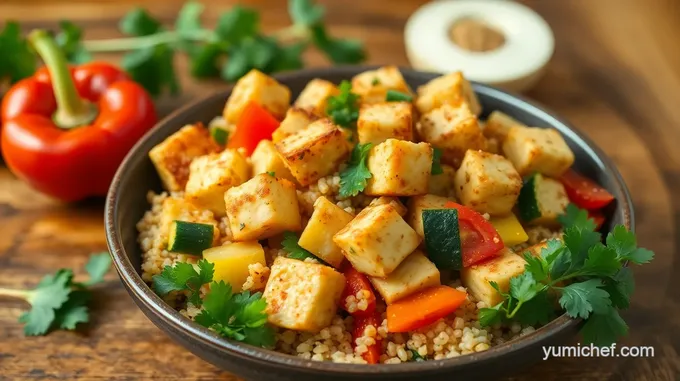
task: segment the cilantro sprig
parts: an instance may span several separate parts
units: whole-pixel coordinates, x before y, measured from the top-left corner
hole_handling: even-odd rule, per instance
[[[370,151],[373,145],[370,142],[365,144],[359,144],[355,145],[346,168],[340,172],[340,183],[339,196],[345,198],[355,196],[360,192],[364,190],[367,184],[367,180],[372,177],[366,162]]]
[[[308,258],[311,258],[325,264],[326,263],[307,250],[303,248],[298,244],[299,238],[294,232],[287,231],[282,234],[284,238],[281,243],[282,247],[288,254],[288,258],[296,259],[303,261]]]
[[[362,44],[358,40],[336,38],[328,34],[324,22],[325,9],[310,0],[289,0],[288,7],[292,25],[267,35],[261,29],[260,15],[257,10],[238,5],[219,15],[214,28],[208,28],[200,22],[205,7],[197,1],[187,1],[170,28],[141,7],[130,11],[120,20],[119,29],[127,37],[101,40],[83,40],[83,30],[77,25],[68,21],[62,21],[56,37],[63,51],[72,62],[79,63],[91,60],[93,54],[112,52],[126,52],[121,64],[133,79],[145,87],[152,95],[157,96],[167,91],[174,94],[181,90],[173,61],[179,52],[189,56],[191,74],[197,78],[220,77],[228,81],[235,81],[253,68],[268,73],[298,69],[304,66],[302,55],[310,46],[315,46],[334,64],[354,64],[365,60],[365,54]],[[5,53],[0,60],[0,78],[7,77],[13,82],[31,75],[35,70],[37,59],[29,49],[17,23],[9,20],[0,34],[0,49]]]
[[[359,96],[351,91],[352,87],[350,82],[344,79],[339,86],[339,94],[328,98],[326,113],[332,119],[334,123],[344,128],[352,129],[356,127],[356,123],[359,116]]]
[[[177,263],[173,266],[166,266],[161,273],[153,277],[153,288],[159,295],[164,296],[173,291],[189,291],[189,301],[196,306],[201,306],[202,310],[195,318],[196,323],[209,328],[221,336],[259,346],[271,348],[275,341],[275,333],[271,326],[267,324],[266,302],[261,293],[250,294],[250,292],[234,293],[231,286],[223,281],[213,281],[215,265],[202,258],[196,266],[186,263]],[[209,290],[202,299],[199,290],[204,284],[209,284]]]
[[[84,268],[90,276],[86,282],[75,282],[73,269],[61,269],[54,273],[46,276],[40,281],[35,289],[29,290],[20,290],[0,288],[0,296],[4,296],[22,299],[31,304],[31,309],[19,316],[19,322],[24,323],[24,335],[29,336],[44,335],[54,330],[74,330],[78,324],[89,322],[89,309],[87,305],[91,298],[91,291],[87,288],[102,282],[104,276],[110,268],[111,260],[107,252],[92,255]]]
[[[601,243],[601,234],[596,232],[594,222],[588,218],[587,211],[578,209],[575,205],[569,205],[564,216],[559,217],[565,231],[562,240],[553,239],[548,241],[538,257],[525,252],[525,272],[510,279],[509,292],[502,292],[497,284],[490,282],[503,298],[503,302],[491,307],[479,310],[480,325],[487,326],[505,320],[515,320],[528,325],[543,324],[551,320],[555,314],[555,300],[570,317],[586,319],[580,333],[585,342],[601,346],[609,345],[628,332],[628,328],[618,311],[629,306],[634,284],[631,269],[622,266],[627,261],[637,264],[647,263],[654,258],[653,252],[637,246],[635,235],[619,224],[606,237],[606,244]]]

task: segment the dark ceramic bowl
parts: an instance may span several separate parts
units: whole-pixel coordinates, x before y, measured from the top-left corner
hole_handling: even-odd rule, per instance
[[[311,361],[225,339],[184,317],[163,302],[140,277],[141,252],[137,242],[136,224],[148,208],[146,195],[149,190],[161,191],[161,184],[148,155],[149,150],[186,124],[199,121],[206,123],[221,112],[231,90],[227,89],[186,106],[164,119],[135,145],[118,170],[107,197],[105,218],[108,246],[123,283],[138,306],[152,322],[164,331],[174,340],[204,360],[247,379],[276,381],[281,380],[323,380],[364,379],[400,380],[422,377],[428,380],[477,379],[510,374],[542,358],[542,346],[559,344],[573,337],[580,322],[564,315],[525,337],[490,349],[484,352],[444,360],[388,365],[355,365]],[[604,226],[605,232],[618,223],[633,229],[633,214],[632,203],[622,178],[609,159],[589,140],[552,113],[529,101],[488,86],[473,84],[485,112],[499,110],[531,126],[552,127],[560,131],[576,156],[576,169],[606,187],[618,200],[606,210],[607,220]],[[339,67],[335,68],[306,70],[278,76],[278,80],[290,87],[295,97],[312,78],[322,78],[337,83],[371,67]],[[438,75],[402,69],[404,78],[413,89]]]

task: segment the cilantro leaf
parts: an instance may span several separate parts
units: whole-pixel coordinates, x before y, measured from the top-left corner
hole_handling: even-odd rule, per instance
[[[28,43],[21,35],[21,30],[19,24],[13,21],[7,21],[4,27],[0,33],[0,49],[3,53],[3,57],[0,61],[0,80],[7,78],[13,83],[30,76],[35,72],[37,62],[36,57],[30,49]]]
[[[546,260],[542,257],[533,256],[532,254],[528,252],[524,254],[524,258],[526,262],[525,269],[528,273],[530,273],[537,282],[541,282],[545,280],[549,277],[549,273],[548,264]]]
[[[154,34],[161,30],[162,27],[160,22],[149,15],[145,9],[137,7],[133,9],[124,15],[119,24],[119,28],[122,33],[129,35],[140,36]]]
[[[594,231],[583,229],[577,226],[572,226],[564,229],[563,240],[566,247],[568,248],[571,255],[571,269],[582,267],[588,255],[589,249],[600,242],[601,238],[600,234]]]
[[[73,290],[70,294],[68,300],[60,307],[55,312],[53,327],[58,327],[59,329],[74,330],[79,323],[85,323],[89,321],[89,312],[87,304],[91,299],[91,292],[87,290]]]
[[[628,260],[636,264],[642,264],[650,262],[653,258],[655,254],[651,251],[643,248],[637,248],[637,241],[634,233],[629,231],[623,225],[618,225],[608,235],[606,239],[607,245],[615,250],[619,259],[623,261]]]
[[[339,95],[328,97],[326,113],[332,119],[334,123],[346,128],[354,128],[359,115],[359,96],[351,91],[352,87],[350,81],[343,80],[339,86]]]
[[[575,204],[571,203],[566,206],[565,214],[558,216],[558,222],[560,222],[564,228],[569,228],[577,225],[580,229],[590,231],[595,231],[597,226],[593,220],[589,216],[587,211],[579,208]]]
[[[602,313],[594,313],[587,319],[580,332],[585,345],[592,343],[597,346],[608,346],[615,342],[619,337],[627,335],[628,331],[628,327],[619,314],[617,310],[612,307]]]
[[[631,269],[627,267],[623,267],[617,274],[610,278],[605,279],[603,288],[610,296],[613,306],[619,309],[627,309],[630,304],[630,298],[634,292],[635,284],[633,274]]]
[[[318,24],[311,27],[311,35],[312,41],[316,47],[326,54],[326,55],[334,64],[355,64],[365,60],[366,54],[360,41],[349,39],[337,39],[328,35],[324,25]]]
[[[189,301],[196,306],[200,306],[202,301],[200,297],[200,289],[203,285],[211,282],[214,274],[214,265],[203,258],[197,263],[198,272],[191,263],[179,262],[172,266],[166,266],[160,274],[153,276],[153,288],[158,295],[164,296],[173,291],[183,291],[185,290],[190,292]]]
[[[236,5],[229,11],[223,14],[219,17],[215,31],[218,38],[230,44],[237,44],[247,38],[251,38],[257,35],[259,28],[259,14],[254,10],[240,5]]]
[[[69,61],[73,63],[82,63],[90,61],[92,59],[92,55],[86,50],[81,41],[82,37],[82,29],[70,21],[61,21],[59,25],[61,30],[55,37],[56,42],[59,45]]]
[[[425,361],[427,360],[427,356],[421,356],[419,352],[416,350],[410,349],[410,351],[412,354],[412,361],[419,362]]]
[[[365,189],[367,182],[372,176],[367,166],[366,162],[372,146],[371,142],[365,144],[357,144],[353,149],[347,166],[340,174],[340,185],[339,196],[343,198],[354,196]]]
[[[288,11],[292,20],[295,25],[301,25],[307,27],[313,26],[321,21],[324,15],[325,10],[322,6],[316,5],[310,0],[289,0],[288,5]]]
[[[510,295],[514,298],[521,302],[527,301],[531,299],[541,290],[542,286],[537,283],[530,272],[524,272],[518,276],[514,277],[510,279]]]
[[[189,1],[182,6],[175,23],[175,30],[183,37],[190,37],[193,33],[202,29],[200,17],[205,7],[200,3],[196,1]]]
[[[442,150],[438,148],[433,146],[433,157],[431,169],[431,175],[436,175],[443,174],[443,169],[441,165],[441,162]]]
[[[102,282],[105,275],[109,270],[111,265],[111,258],[108,252],[100,252],[102,253],[93,254],[85,265],[85,269],[89,275],[90,279],[85,283],[86,286],[90,286]]]
[[[27,300],[33,308],[20,316],[19,321],[25,324],[24,328],[24,332],[26,336],[41,335],[46,334],[52,325],[55,318],[55,310],[61,307],[68,299],[71,289],[71,284],[73,276],[73,271],[66,269],[61,269],[53,275],[46,276],[42,279],[37,288],[29,293]]]
[[[559,300],[560,305],[564,308],[567,314],[573,318],[580,317],[587,319],[592,311],[604,311],[611,307],[611,301],[607,292],[601,288],[603,282],[598,279],[591,279],[586,281],[571,284],[559,289],[563,292]]]
[[[495,324],[501,322],[502,318],[501,308],[502,308],[504,303],[502,302],[492,307],[484,308],[479,309],[478,314],[478,318],[480,325],[485,326],[490,326]]]
[[[531,300],[524,302],[521,308],[515,314],[514,319],[515,319],[522,324],[531,325],[545,324],[554,319],[556,314],[553,300],[550,297],[547,290],[539,291]]]
[[[319,259],[311,253],[305,249],[301,247],[298,243],[299,239],[295,233],[288,231],[283,233],[284,240],[283,238],[282,245],[283,249],[288,253],[288,258],[295,259],[303,261],[308,258]]]
[[[608,276],[612,276],[620,270],[622,265],[620,261],[617,257],[616,251],[612,247],[607,247],[598,242],[588,250],[588,256],[586,259],[582,269],[578,271],[581,276],[599,276],[603,277]]]
[[[505,298],[510,298],[511,296],[507,293],[502,291],[496,281],[489,281],[489,283],[499,294]]]

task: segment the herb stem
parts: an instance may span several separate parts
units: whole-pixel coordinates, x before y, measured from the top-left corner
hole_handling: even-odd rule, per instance
[[[215,35],[211,30],[201,29],[188,33],[179,33],[175,31],[167,31],[145,36],[83,41],[83,45],[86,50],[92,53],[101,52],[110,52],[123,51],[153,47],[158,45],[177,42],[181,40],[204,41],[206,42],[214,39]]]
[[[0,296],[4,296],[14,298],[23,299],[28,301],[32,293],[32,291],[24,290],[10,289],[6,288],[0,288]]]
[[[524,302],[523,300],[519,300],[517,304],[514,308],[511,313],[510,313],[506,316],[510,319],[514,317],[514,316],[523,304]]]

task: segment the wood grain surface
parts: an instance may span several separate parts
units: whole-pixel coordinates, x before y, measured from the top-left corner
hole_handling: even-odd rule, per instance
[[[613,158],[630,188],[635,204],[639,242],[657,253],[654,263],[635,270],[637,289],[631,309],[623,314],[630,325],[630,336],[618,344],[654,346],[654,358],[555,358],[541,363],[512,379],[519,380],[677,380],[680,373],[680,295],[672,279],[680,267],[676,253],[680,243],[680,203],[674,198],[680,195],[680,67],[680,4],[674,0],[538,0],[525,2],[546,18],[556,35],[556,52],[545,78],[527,95],[563,115],[596,142]],[[232,375],[211,366],[169,340],[141,314],[125,291],[113,271],[105,284],[97,289],[92,322],[80,333],[56,332],[46,337],[24,338],[17,318],[27,305],[9,300],[0,300],[0,380],[41,379],[89,380],[196,379],[236,380]],[[0,287],[31,287],[45,274],[63,266],[81,269],[90,252],[106,249],[103,228],[103,199],[72,205],[59,204],[36,193],[13,177],[5,167],[0,167]],[[54,27],[58,20],[68,18],[85,27],[88,38],[118,37],[117,20],[129,9],[140,2],[169,24],[182,4],[180,0],[70,0],[1,0],[0,18],[20,20],[25,28]],[[328,18],[332,32],[365,40],[370,54],[369,63],[407,65],[402,38],[405,20],[424,0],[373,0],[369,1],[325,0]],[[177,64],[185,91],[181,97],[161,99],[158,106],[164,114],[193,98],[225,86],[220,82],[196,82],[187,77],[186,62],[180,58]],[[288,24],[284,0],[241,1],[261,10],[264,27],[272,30]],[[212,26],[217,14],[235,1],[216,0],[203,2],[209,4],[205,22]],[[328,64],[316,53],[307,56],[309,65]],[[111,55],[100,58],[115,60],[119,57]]]

